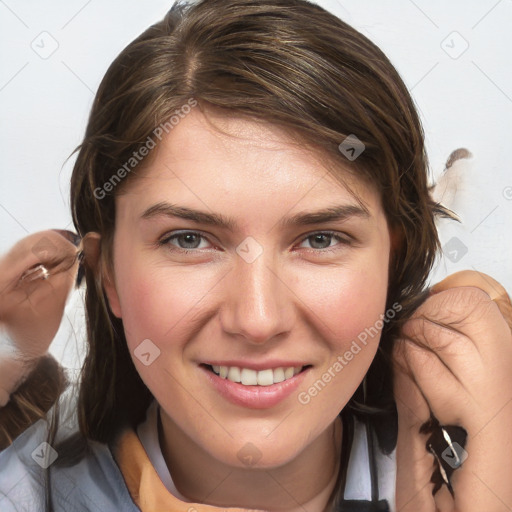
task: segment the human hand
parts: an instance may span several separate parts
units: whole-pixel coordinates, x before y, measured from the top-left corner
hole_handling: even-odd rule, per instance
[[[14,245],[0,260],[0,406],[5,405],[9,399],[9,395],[19,384],[38,358],[46,353],[60,325],[67,297],[76,279],[78,264],[77,249],[78,237],[69,231],[48,230],[29,235]]]
[[[477,272],[465,271],[451,275],[431,289],[432,293],[405,324],[394,348],[395,374],[394,390],[398,413],[396,506],[400,512],[508,511],[512,509],[512,325],[512,305],[504,288],[489,276]],[[432,454],[426,449],[427,435],[420,433],[420,429],[430,419],[432,414],[442,426],[456,425],[464,428],[467,433],[467,443],[464,450],[457,450],[462,459],[467,458],[459,468],[454,470],[451,478],[452,494],[445,485],[433,496],[432,472],[439,467]],[[449,449],[443,454],[448,465],[453,454]]]

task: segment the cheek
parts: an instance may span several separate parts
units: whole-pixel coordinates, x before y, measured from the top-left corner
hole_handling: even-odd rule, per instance
[[[324,285],[316,288],[317,292],[309,300],[318,319],[317,325],[323,330],[323,338],[328,350],[320,368],[308,378],[297,398],[305,412],[323,420],[316,428],[321,429],[343,409],[362,381],[378,349],[385,310],[388,284],[387,259],[383,261],[375,259],[373,265],[368,264],[340,271],[336,278],[324,281]]]
[[[170,272],[156,266],[148,270],[148,265],[133,261],[124,268],[119,266],[116,276],[118,283],[117,287],[122,313],[123,324],[128,344],[132,351],[143,339],[151,339],[159,346],[163,346],[167,349],[178,346],[174,341],[181,339],[183,335],[182,331],[193,317],[196,310],[201,307],[201,303],[211,286],[207,284],[208,280],[203,273],[182,271],[178,272]]]
[[[374,258],[364,260],[356,265],[341,269],[337,272],[330,272],[324,280],[311,279],[308,294],[308,302],[324,326],[325,338],[330,340],[333,349],[342,350],[366,330],[380,324],[381,315],[385,312],[388,283],[388,258]]]

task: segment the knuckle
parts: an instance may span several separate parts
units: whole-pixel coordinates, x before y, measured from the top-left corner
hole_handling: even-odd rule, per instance
[[[466,286],[448,289],[431,297],[420,306],[413,316],[418,317],[424,316],[429,318],[433,317],[447,322],[452,321],[460,321],[469,317],[474,314],[480,315],[482,312],[492,306],[493,302],[489,295],[480,288],[472,286]]]

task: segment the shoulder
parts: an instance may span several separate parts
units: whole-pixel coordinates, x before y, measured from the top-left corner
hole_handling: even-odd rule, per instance
[[[49,421],[39,420],[23,433],[6,449],[0,453],[0,511],[5,512],[44,512],[47,490],[51,489],[52,504],[55,512],[109,511],[119,511],[135,512],[139,511],[131,499],[120,471],[113,458],[108,445],[84,439],[79,435],[75,422],[65,415],[67,403],[60,402],[64,407],[64,415],[60,416],[59,432],[54,441],[49,442]]]
[[[47,433],[46,423],[41,419],[24,432],[7,448],[0,453],[0,510],[8,512],[21,511],[43,510],[42,501],[44,486],[42,467],[37,461],[42,459],[36,456],[38,449],[43,451],[44,447],[43,443]],[[31,457],[34,452],[34,458]]]

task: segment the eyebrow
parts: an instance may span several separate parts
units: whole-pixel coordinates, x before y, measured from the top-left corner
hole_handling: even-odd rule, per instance
[[[160,202],[146,209],[140,217],[145,220],[163,216],[164,217],[180,218],[185,220],[189,220],[199,224],[203,224],[223,228],[230,231],[234,231],[237,227],[237,223],[235,219],[230,217],[226,217],[217,213],[211,213],[172,204],[165,202]],[[278,224],[283,228],[313,225],[336,221],[344,221],[352,217],[357,217],[365,219],[370,218],[370,213],[367,208],[362,205],[350,204],[344,204],[330,207],[312,212],[303,212],[281,219]]]

